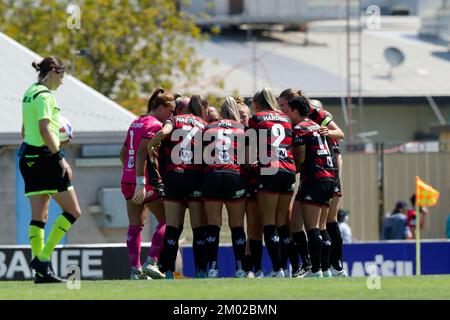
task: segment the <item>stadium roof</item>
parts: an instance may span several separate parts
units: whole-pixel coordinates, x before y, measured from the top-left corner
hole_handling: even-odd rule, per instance
[[[346,75],[346,37],[345,28],[341,27],[332,27],[312,28],[308,34],[309,45],[303,45],[303,34],[296,32],[277,32],[264,36],[259,36],[255,46],[257,61],[257,82],[253,78],[252,42],[247,41],[245,33],[217,36],[197,46],[197,53],[208,61],[203,68],[204,76],[201,82],[178,88],[181,90],[186,89],[190,91],[211,92],[229,96],[235,89],[243,96],[252,96],[257,88],[268,86],[278,93],[284,88],[295,87],[304,90],[308,95],[318,97],[343,97],[347,96]],[[393,31],[386,28],[379,31],[364,30],[362,37],[362,97],[399,97],[450,96],[450,82],[448,78],[450,71],[450,54],[446,45],[421,39],[418,34],[418,27],[413,30],[409,25],[407,30]],[[384,50],[392,46],[400,49],[405,55],[405,62],[393,70],[392,78],[388,77],[390,67],[384,57]],[[224,80],[224,89],[217,89],[213,84],[214,79]],[[356,77],[351,87],[357,89]],[[352,36],[352,42],[357,40],[356,36]]]
[[[63,80],[63,84],[55,93],[57,101],[61,109],[61,114],[70,120],[74,128],[75,137],[73,143],[115,143],[122,141],[130,123],[135,119],[135,115],[93,89],[68,74]],[[21,103],[23,94],[36,78],[36,73],[31,66],[32,61],[40,59],[38,55],[28,49],[2,33],[0,33],[0,50],[1,54],[0,67],[0,145],[12,145],[20,143],[21,115]]]

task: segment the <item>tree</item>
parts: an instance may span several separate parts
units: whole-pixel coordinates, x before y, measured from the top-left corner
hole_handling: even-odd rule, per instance
[[[149,95],[158,86],[170,89],[176,81],[192,82],[198,77],[202,62],[196,55],[192,43],[204,38],[190,16],[176,10],[176,0],[76,0],[77,7],[70,6],[71,12],[67,11],[68,5],[67,1],[49,0],[24,0],[18,1],[0,0],[1,18],[0,30],[42,56],[55,55],[63,59],[73,75],[107,96],[117,101],[130,100]],[[80,29],[73,28],[76,24],[79,17]]]

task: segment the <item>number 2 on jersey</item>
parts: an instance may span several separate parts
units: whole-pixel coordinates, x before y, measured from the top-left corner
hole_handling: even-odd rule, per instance
[[[283,142],[286,136],[285,132],[285,128],[280,124],[274,124],[272,127],[272,136],[277,138],[276,139],[272,144],[276,149],[277,147],[277,153],[279,158],[285,158],[288,156],[287,151],[285,148],[280,148],[281,143]]]

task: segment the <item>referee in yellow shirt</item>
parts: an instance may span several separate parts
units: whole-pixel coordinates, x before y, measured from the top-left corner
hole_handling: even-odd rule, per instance
[[[55,98],[51,91],[56,90],[62,83],[65,71],[64,63],[56,57],[47,57],[39,63],[33,62],[32,66],[39,72],[38,82],[33,84],[25,93],[22,104],[22,135],[24,140],[20,153],[20,170],[25,183],[25,194],[30,201],[32,216],[29,228],[29,237],[33,258],[31,262],[31,267],[35,272],[35,283],[52,283],[64,281],[56,276],[50,262],[51,255],[55,247],[64,236],[81,214],[76,194],[72,185],[72,171],[60,150],[59,131],[59,115],[60,111]],[[50,196],[62,207],[63,213],[59,216],[52,227],[46,243],[44,245],[44,227],[47,220],[50,201]]]

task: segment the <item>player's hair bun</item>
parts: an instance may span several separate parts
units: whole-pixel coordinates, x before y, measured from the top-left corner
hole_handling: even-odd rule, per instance
[[[32,62],[32,66],[35,70],[39,72],[40,70],[41,72],[41,64],[36,62]]]
[[[244,104],[244,98],[239,96],[240,97],[235,98],[235,99],[237,103],[238,104],[242,104],[240,105]]]

